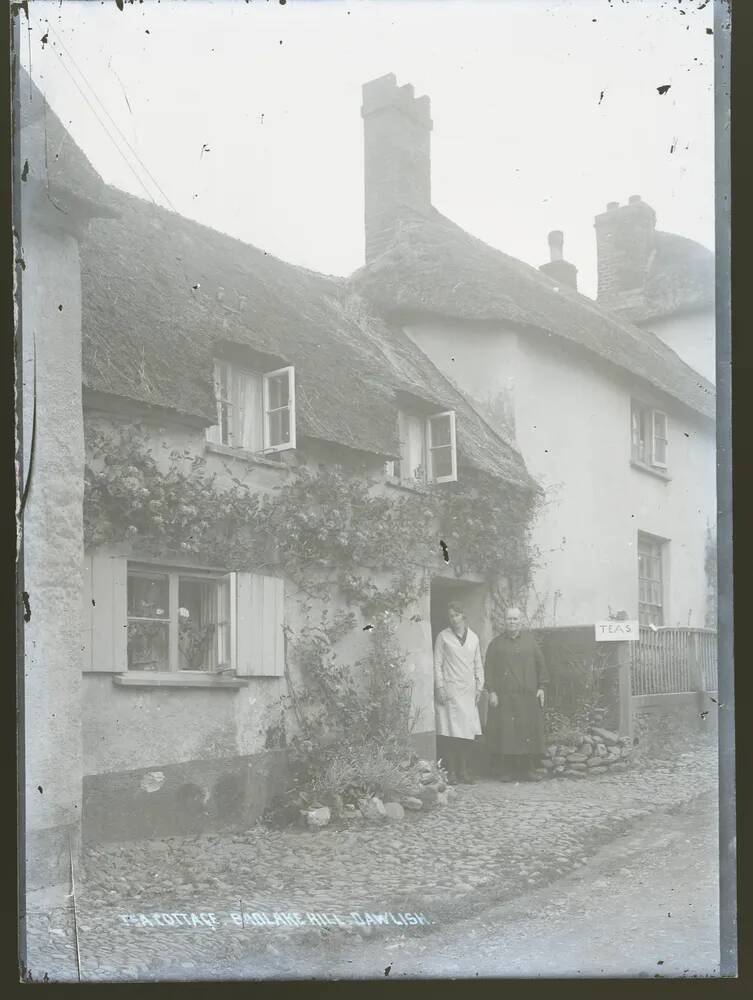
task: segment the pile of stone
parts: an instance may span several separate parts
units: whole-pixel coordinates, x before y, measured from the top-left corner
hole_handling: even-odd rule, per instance
[[[577,740],[569,744],[550,745],[542,762],[543,768],[542,773],[549,777],[583,778],[603,774],[613,770],[617,772],[628,768],[634,749],[633,740],[599,727],[592,727]]]
[[[415,784],[410,790],[410,794],[401,797],[399,801],[385,801],[377,795],[360,799],[357,805],[350,803],[344,805],[336,811],[343,820],[364,820],[377,823],[388,820],[397,821],[404,819],[406,811],[419,811],[447,805],[455,796],[455,790],[447,785],[445,775],[436,763],[422,760],[417,763],[415,770]],[[332,811],[326,805],[301,811],[307,827],[314,829],[327,826],[332,818]]]
[[[445,774],[436,762],[430,762],[426,760],[419,760],[416,766],[417,781],[411,795],[403,798],[402,802],[405,807],[412,810],[429,809],[438,805],[447,805],[455,795],[455,790],[447,785]]]

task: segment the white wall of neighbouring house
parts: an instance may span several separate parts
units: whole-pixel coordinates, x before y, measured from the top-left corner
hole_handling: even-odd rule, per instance
[[[581,625],[606,617],[610,609],[638,617],[637,532],[642,531],[667,540],[664,584],[665,624],[703,626],[706,608],[705,545],[707,523],[715,523],[715,438],[712,423],[640,385],[637,380],[590,361],[552,339],[510,330],[430,320],[405,329],[434,362],[476,400],[490,399],[514,408],[515,437],[529,471],[545,490],[545,503],[534,529],[534,543],[541,552],[527,612],[546,625]],[[668,481],[631,466],[630,397],[638,392],[644,401],[669,413]]]
[[[716,380],[716,360],[715,315],[711,308],[691,313],[671,315],[657,319],[649,320],[639,325],[654,333],[670,347],[689,365],[714,384]]]

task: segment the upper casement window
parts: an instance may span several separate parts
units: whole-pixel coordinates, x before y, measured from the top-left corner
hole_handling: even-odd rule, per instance
[[[667,468],[668,428],[667,414],[632,399],[631,404],[631,457],[634,462],[665,472]]]
[[[387,474],[406,483],[443,483],[457,481],[456,411],[445,411],[433,414],[428,417],[400,410],[398,416],[400,447],[400,460],[387,463]]]
[[[293,365],[262,373],[251,371],[225,360],[216,360],[215,364],[214,381],[217,410],[217,423],[207,430],[207,440],[212,443],[240,449],[255,453],[270,454],[296,448],[295,407],[295,381]]]

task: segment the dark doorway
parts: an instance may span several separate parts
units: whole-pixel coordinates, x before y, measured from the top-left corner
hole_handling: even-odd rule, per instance
[[[433,644],[442,629],[448,627],[447,612],[448,603],[458,601],[464,608],[468,625],[480,638],[483,651],[487,629],[485,606],[486,590],[484,584],[477,584],[440,577],[432,580],[430,595],[430,610],[432,637]]]

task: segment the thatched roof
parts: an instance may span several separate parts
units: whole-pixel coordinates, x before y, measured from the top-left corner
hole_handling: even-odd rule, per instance
[[[353,276],[354,286],[380,309],[393,316],[421,313],[474,321],[508,323],[556,337],[625,370],[705,416],[715,416],[714,386],[687,365],[659,338],[596,304],[593,300],[555,281],[536,269],[481,242],[435,210],[425,215],[405,209],[395,226],[391,243],[386,250]]]
[[[213,421],[215,417],[211,382],[213,353],[219,343],[242,345],[296,366],[298,434],[389,457],[398,457],[396,391],[411,392],[437,406],[457,410],[459,461],[528,488],[532,485],[519,452],[501,438],[401,330],[389,328],[344,279],[331,278],[281,261],[261,250],[111,187],[107,199],[119,218],[93,221],[81,249],[85,384],[88,388]]]
[[[136,197],[106,186],[27,74],[21,73],[19,88],[22,128],[40,154],[26,175],[54,195],[62,210],[94,215],[81,242],[83,354],[83,382],[89,390],[170,410],[209,424],[216,419],[212,385],[213,355],[219,344],[240,345],[296,366],[298,434],[390,458],[398,458],[397,413],[399,392],[413,393],[431,405],[457,410],[458,461],[528,489],[536,488],[517,449],[496,434],[467,400],[399,329],[390,330],[343,279],[330,278],[277,260],[265,252]]]
[[[654,233],[654,250],[649,264],[643,289],[641,305],[620,311],[623,315],[634,322],[644,322],[683,312],[713,308],[715,297],[715,258],[713,252],[697,242],[675,234],[658,231]]]

